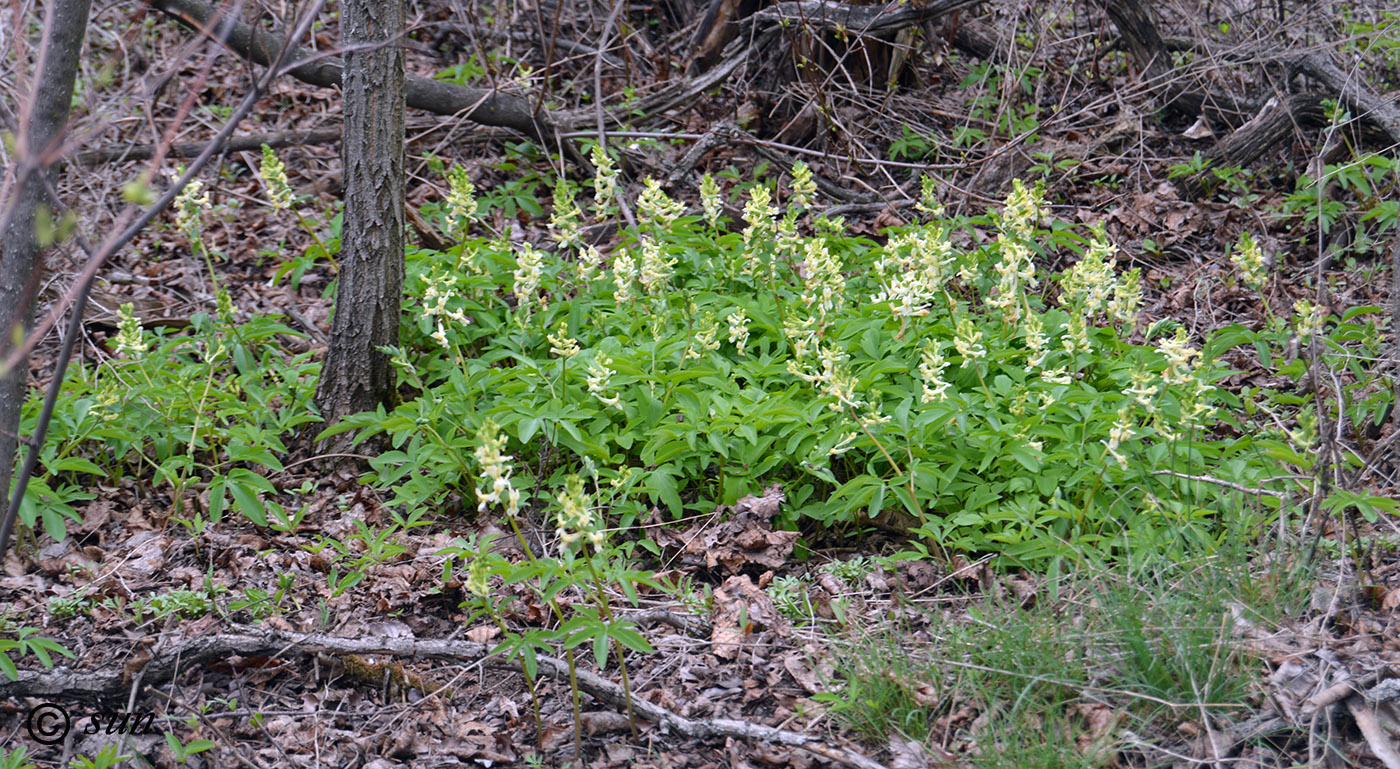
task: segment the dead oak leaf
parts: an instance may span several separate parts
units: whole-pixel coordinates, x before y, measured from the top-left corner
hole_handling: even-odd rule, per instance
[[[714,654],[723,659],[735,659],[745,641],[752,633],[762,630],[772,630],[783,636],[790,634],[791,626],[777,609],[771,598],[746,575],[732,576],[720,587],[715,590],[713,595],[714,609],[711,638]]]

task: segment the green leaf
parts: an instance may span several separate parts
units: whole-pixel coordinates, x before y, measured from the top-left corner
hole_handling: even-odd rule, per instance
[[[614,624],[610,629],[609,634],[626,648],[641,653],[653,653],[654,649],[644,636],[631,627],[630,624]]]
[[[105,477],[106,473],[102,468],[86,458],[70,456],[46,464],[50,473],[75,472],[82,472]]]
[[[229,481],[228,488],[242,514],[259,526],[267,526],[266,510],[256,488],[239,481]]]
[[[609,637],[605,634],[599,634],[593,638],[593,650],[596,662],[600,670],[604,669],[607,661],[609,649]]]
[[[673,516],[679,516],[683,511],[683,505],[679,495],[676,480],[674,475],[675,469],[673,465],[666,465],[656,469],[649,474],[648,484],[653,492],[653,502],[657,498],[664,502]]]

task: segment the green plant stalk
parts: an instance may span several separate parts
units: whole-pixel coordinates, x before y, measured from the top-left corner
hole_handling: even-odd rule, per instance
[[[537,689],[534,678],[522,663],[521,671],[525,678],[531,696],[533,713],[536,724],[537,734],[536,746],[539,751],[543,752],[544,731]],[[497,611],[493,603],[489,601],[484,601],[487,607],[488,613],[505,638],[512,635]]]
[[[574,649],[566,649],[566,659],[570,675],[570,686],[572,693],[572,703],[575,731],[575,742],[576,756],[582,761],[582,726],[581,717],[580,694],[577,681]],[[533,565],[538,565],[539,561],[523,535],[515,516],[508,516],[509,522],[524,552]],[[564,623],[564,613],[554,598],[549,598],[548,604],[560,623]]]
[[[850,416],[865,434],[876,446],[890,464],[892,472],[897,476],[906,474],[899,467],[897,463],[879,440],[874,436],[857,416],[853,408],[847,404],[847,410]],[[918,500],[912,473],[908,473],[908,492],[910,496],[911,509],[918,511],[921,519],[923,509]]]
[[[634,738],[638,738],[640,734],[637,725],[632,703],[627,664],[624,654],[625,650],[620,641],[615,638],[613,640],[619,663],[625,702],[630,728]],[[605,622],[611,624],[613,618],[607,598],[602,588],[602,581],[591,558],[587,558],[588,570],[593,579],[596,599],[602,616]]]
[[[569,673],[572,698],[572,710],[575,726],[574,734],[575,748],[575,755],[580,761],[583,759],[582,748],[581,717],[581,704],[580,691],[577,679],[575,649],[568,649],[565,654]]]
[[[293,208],[293,211],[302,227],[308,232],[323,254],[331,264],[333,270],[337,275],[339,271],[338,263],[334,257],[329,251],[317,234],[315,230],[301,214],[300,210]]]

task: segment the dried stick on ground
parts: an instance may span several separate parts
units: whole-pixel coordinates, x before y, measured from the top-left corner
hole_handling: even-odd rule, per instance
[[[288,146],[301,146],[339,142],[342,132],[337,128],[308,131],[288,131],[240,136],[230,139],[224,146],[224,152],[257,151],[264,143],[275,149]],[[146,161],[155,155],[157,145],[133,145],[124,147],[109,147],[79,152],[75,157],[76,163],[84,165],[94,165],[117,161]],[[202,153],[209,143],[183,143],[170,145],[164,153],[170,157],[195,157]]]
[[[572,144],[558,139],[555,125],[544,113],[535,111],[529,99],[520,95],[463,86],[418,76],[408,76],[406,84],[407,106],[441,115],[460,116],[486,126],[505,127],[538,141],[548,148],[559,147],[582,169],[591,174],[592,168]],[[153,0],[153,6],[192,29],[201,30],[212,24],[233,24],[227,43],[232,50],[265,66],[283,43],[281,36],[257,30],[241,21],[224,22],[219,20],[219,9],[199,0]],[[309,84],[324,87],[339,86],[344,64],[338,59],[330,57],[311,57],[305,50],[295,49],[291,55],[295,64],[287,71],[294,77]]]
[[[352,639],[319,634],[301,634],[267,631],[259,633],[211,635],[193,638],[157,653],[140,672],[144,681],[153,684],[170,680],[178,671],[233,656],[286,656],[289,652],[369,655],[384,654],[402,658],[434,658],[479,661],[487,667],[518,671],[519,663],[491,655],[491,645],[473,642],[377,637]],[[815,736],[732,719],[689,719],[639,697],[633,697],[631,703],[637,714],[684,737],[695,739],[733,737],[800,748],[859,769],[886,769],[882,764],[849,749],[828,745]],[[120,665],[89,672],[76,672],[63,667],[47,672],[21,670],[15,683],[0,679],[0,696],[8,698],[32,696],[90,699],[121,696],[129,679]],[[577,678],[580,690],[617,708],[627,704],[622,687],[596,674],[579,669]],[[563,660],[543,655],[537,657],[539,673],[567,682],[569,669]]]

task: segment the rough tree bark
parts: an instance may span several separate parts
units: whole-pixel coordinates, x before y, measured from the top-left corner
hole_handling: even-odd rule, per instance
[[[91,0],[55,0],[49,5],[39,55],[39,67],[30,100],[22,112],[11,182],[13,193],[4,215],[4,236],[0,248],[0,339],[0,359],[4,359],[32,327],[34,304],[44,244],[35,226],[42,212],[56,209],[48,191],[52,180],[50,168],[57,159],[68,116]],[[0,373],[0,490],[8,500],[18,444],[19,420],[27,383],[28,365],[24,358],[12,370]],[[0,525],[0,559],[4,555],[13,522],[8,516]]]
[[[406,25],[405,0],[349,0],[342,5],[342,41],[347,52],[342,84],[344,108],[342,163],[345,201],[338,291],[329,344],[315,399],[328,426],[347,414],[393,404],[396,379],[388,357],[377,348],[397,344],[404,273],[405,87],[405,54],[396,41]]]

